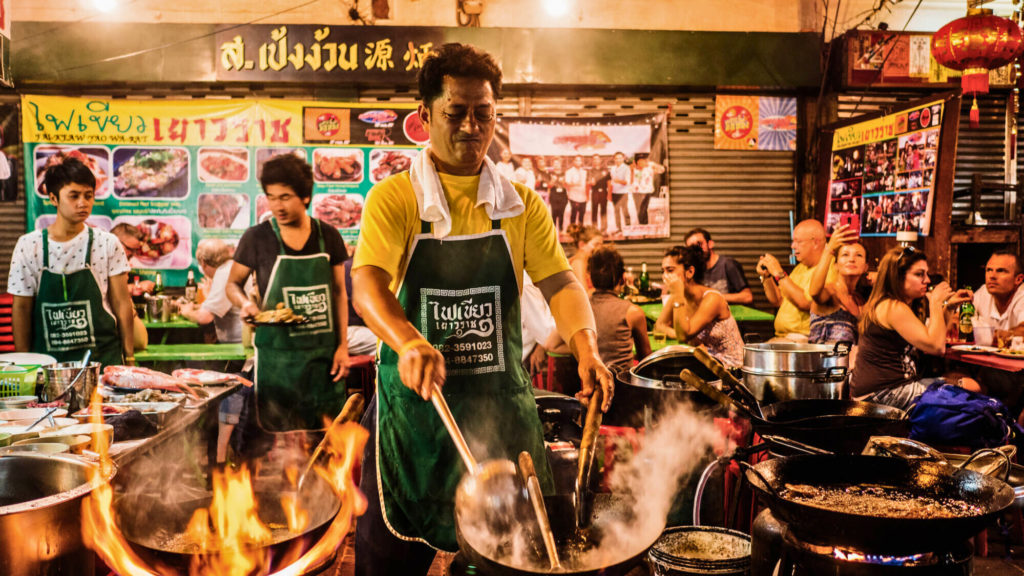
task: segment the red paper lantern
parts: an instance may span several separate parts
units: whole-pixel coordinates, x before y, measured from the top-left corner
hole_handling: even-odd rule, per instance
[[[982,94],[989,92],[988,71],[1003,66],[1013,61],[1022,49],[1022,33],[1020,27],[1012,20],[992,15],[989,9],[970,9],[967,16],[948,23],[938,30],[931,38],[931,53],[938,63],[949,68],[962,71],[961,85],[964,94]],[[976,99],[970,113],[972,127],[977,127],[980,119]]]

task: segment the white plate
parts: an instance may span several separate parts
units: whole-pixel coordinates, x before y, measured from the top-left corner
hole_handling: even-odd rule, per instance
[[[1020,360],[1024,360],[1024,351],[1015,352],[1011,352],[1008,350],[1002,350],[1000,349],[993,353],[1001,357],[1011,358]]]
[[[950,346],[950,349],[962,352],[985,353],[994,353],[999,351],[999,348],[991,346],[987,346],[970,344],[959,344]]]
[[[30,365],[45,366],[57,363],[56,358],[45,354],[31,353],[4,353],[0,355],[0,362],[8,362],[19,365],[32,366]]]
[[[52,408],[23,408],[21,409],[13,409],[0,412],[0,420],[16,421],[21,420],[35,420],[44,416]],[[67,410],[63,408],[58,408],[50,415],[56,418],[65,417],[67,414]]]

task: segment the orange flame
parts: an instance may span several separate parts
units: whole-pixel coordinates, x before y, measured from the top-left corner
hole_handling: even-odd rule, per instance
[[[202,549],[191,561],[189,573],[194,576],[242,576],[268,573],[271,559],[262,545],[270,541],[272,532],[259,520],[249,471],[244,467],[239,471],[213,474],[214,496],[209,509],[198,510],[189,523],[188,532],[190,541],[199,542]],[[316,467],[315,471],[328,482],[340,500],[340,509],[320,540],[302,554],[298,547],[288,552],[277,564],[285,567],[269,576],[294,576],[323,565],[332,558],[348,533],[354,517],[365,512],[367,501],[355,484],[352,473],[362,454],[369,433],[355,422],[329,426],[326,452],[331,455],[325,467]],[[149,566],[134,552],[115,522],[112,507],[113,491],[108,481],[98,480],[99,485],[83,502],[82,526],[84,540],[113,571],[122,576],[173,576],[165,566],[158,569]],[[299,507],[293,495],[283,495],[282,500],[290,529],[308,524],[308,513]],[[99,471],[110,470],[109,443],[98,433],[95,449],[100,455]],[[90,422],[103,422],[100,413],[101,398],[94,394]],[[293,486],[295,475],[292,470],[289,475]],[[99,476],[110,479],[110,474]]]

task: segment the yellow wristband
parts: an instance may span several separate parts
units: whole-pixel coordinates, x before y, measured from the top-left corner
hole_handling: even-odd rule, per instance
[[[135,356],[127,356],[123,358],[126,361],[132,361],[136,360]]]
[[[415,347],[423,344],[430,345],[430,344],[426,339],[422,338],[416,338],[405,343],[399,350],[398,355],[400,357],[406,353],[406,352]]]

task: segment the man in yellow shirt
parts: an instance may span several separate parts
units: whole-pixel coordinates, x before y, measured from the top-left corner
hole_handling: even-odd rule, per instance
[[[808,291],[813,269],[820,259],[826,241],[824,227],[819,221],[808,219],[797,224],[793,231],[791,248],[799,263],[788,275],[774,256],[767,254],[761,256],[756,268],[766,295],[770,303],[779,307],[775,319],[775,340],[801,342],[807,342],[810,329],[810,309],[812,301]],[[830,281],[834,276],[834,270],[829,271]]]
[[[356,575],[426,574],[436,550],[455,551],[454,492],[464,470],[453,444],[429,400],[436,387],[442,386],[456,421],[479,458],[514,458],[522,450],[530,451],[543,484],[551,488],[550,472],[545,458],[541,428],[528,379],[521,362],[520,283],[525,269],[548,301],[559,331],[578,359],[583,398],[589,398],[598,385],[603,389],[602,409],[609,408],[613,381],[598,355],[594,320],[584,288],[577,282],[562,251],[544,202],[534,191],[506,179],[486,156],[494,131],[502,73],[491,56],[469,45],[446,44],[425,60],[418,79],[421,100],[418,115],[430,134],[430,144],[406,171],[377,184],[367,197],[352,275],[355,307],[380,340],[377,392],[363,421],[371,433],[364,460],[361,485],[370,506],[356,526]]]

